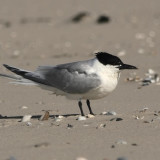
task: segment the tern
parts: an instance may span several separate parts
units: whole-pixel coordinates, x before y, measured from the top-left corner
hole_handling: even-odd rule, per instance
[[[20,76],[16,76],[1,74],[0,75],[1,76],[13,79],[15,83],[27,85],[37,85],[43,89],[51,91],[55,94],[64,96],[70,99],[78,100],[78,105],[82,116],[84,116],[81,100],[85,99],[89,110],[90,114],[94,115],[94,114],[91,108],[90,101],[91,100],[99,99],[105,97],[115,89],[119,81],[120,75],[121,70],[128,69],[137,69],[137,67],[127,64],[122,62],[119,57],[110,54],[105,52],[98,52],[93,59],[69,63],[52,66],[40,66],[34,71],[29,71],[17,68],[4,64],[4,67]]]

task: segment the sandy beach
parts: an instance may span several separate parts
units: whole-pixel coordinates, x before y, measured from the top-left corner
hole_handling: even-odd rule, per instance
[[[58,96],[34,86],[28,86],[9,84],[10,80],[5,78],[0,77],[0,160],[104,160],[159,160],[160,154],[160,84],[158,75],[160,72],[160,47],[159,43],[160,39],[160,0],[114,0],[97,0],[93,1],[89,0],[82,1],[74,0],[44,0],[11,0],[0,0],[0,73],[14,75],[3,67],[3,63],[20,68],[34,71],[39,65],[54,65],[76,61],[89,59],[95,56],[94,53],[100,51],[104,51],[120,57],[125,63],[137,66],[139,70],[127,70],[122,72],[118,86],[110,95],[102,99],[90,101],[93,110],[96,115],[92,118],[88,118],[82,121],[76,120],[79,116],[80,112],[76,101],[69,100],[64,97]],[[50,116],[47,120],[41,121],[40,118],[46,111],[49,111]],[[29,122],[23,122],[20,120],[26,115],[31,115]],[[86,115],[88,114],[88,110],[84,100],[83,102],[83,108]],[[115,113],[115,115],[103,115],[104,112],[108,112]]]

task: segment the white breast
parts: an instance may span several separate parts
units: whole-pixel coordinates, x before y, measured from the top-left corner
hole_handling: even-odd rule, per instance
[[[67,94],[66,97],[70,99],[98,99],[102,98],[106,96],[115,89],[118,83],[118,82],[120,75],[119,69],[114,67],[115,66],[108,65],[106,66],[102,64],[97,60],[95,60],[95,62],[92,68],[88,72],[92,73],[96,73],[98,75],[101,82],[101,84],[97,87],[93,89],[86,93],[82,94]]]

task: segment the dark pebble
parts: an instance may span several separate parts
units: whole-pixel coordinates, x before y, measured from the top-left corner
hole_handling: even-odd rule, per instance
[[[130,144],[133,146],[138,146],[136,143],[132,143],[134,144]]]
[[[90,14],[87,12],[81,12],[79,13],[72,18],[71,21],[75,23],[77,23],[81,21],[87,16]]]
[[[104,15],[100,15],[102,16],[99,16],[96,22],[99,24],[109,23],[110,21],[110,17]]]
[[[115,121],[113,120],[118,121],[122,121],[124,119],[120,118],[113,118],[111,119],[109,120],[111,121]]]
[[[68,123],[67,128],[73,128],[73,125],[69,124]]]

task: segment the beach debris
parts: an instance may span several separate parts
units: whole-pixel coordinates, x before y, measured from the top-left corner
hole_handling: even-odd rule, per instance
[[[60,126],[60,124],[58,123],[51,123],[51,126]]]
[[[28,107],[26,106],[23,106],[19,108],[23,109],[28,109]]]
[[[105,15],[101,15],[97,18],[96,22],[99,24],[109,23],[111,19],[110,18],[109,16]]]
[[[28,126],[32,126],[32,123],[30,122],[26,122],[27,127]]]
[[[106,115],[107,112],[105,111],[101,113],[99,114],[101,115]]]
[[[41,142],[43,143],[35,144],[34,147],[37,148],[42,147],[46,147],[50,145],[48,142]]]
[[[111,148],[115,148],[115,145],[111,145]]]
[[[87,118],[94,118],[95,116],[91,114],[89,114],[88,113]]]
[[[49,111],[45,111],[44,116],[43,114],[40,118],[40,121],[48,120],[49,118]]]
[[[114,118],[110,119],[110,121],[122,121],[124,119],[120,118]]]
[[[87,160],[87,158],[83,157],[77,157],[76,160]]]
[[[144,86],[148,85],[152,83],[158,83],[160,78],[159,77],[157,73],[152,69],[148,69],[148,72],[144,75],[146,76],[142,81],[141,85]]]
[[[23,116],[23,117],[21,121],[22,122],[29,122],[31,119],[32,115],[27,115]]]
[[[85,127],[86,127],[90,126],[87,124],[82,125]]]
[[[138,144],[134,143],[130,144],[133,146],[138,146]]]
[[[73,125],[69,124],[67,126],[68,130],[69,129],[73,128]]]
[[[159,83],[160,79],[159,75],[154,70],[150,68],[150,70],[149,68],[146,74],[145,72],[145,78],[140,78],[140,77],[135,74],[137,73],[132,74],[131,77],[126,78],[126,79],[124,80],[128,82],[129,81],[139,82],[140,86],[139,85],[138,89],[141,89],[141,87],[146,86],[151,84],[155,84],[160,85]]]
[[[75,23],[78,23],[82,21],[83,20],[85,20],[83,19],[90,15],[89,12],[83,11],[84,12],[80,12],[76,14],[76,15],[71,18],[71,21]]]
[[[107,111],[109,112],[103,111],[105,112],[100,113],[100,115],[117,115],[117,113],[113,111]]]
[[[118,52],[117,55],[117,56],[121,57],[126,55],[126,51],[124,50],[122,50]]]
[[[135,73],[137,72],[134,72],[129,75],[132,75],[124,80],[127,82],[140,82],[144,79],[142,78],[141,78]]]
[[[138,112],[143,113],[145,112],[150,108],[146,107],[141,110]]]
[[[106,126],[106,124],[100,124],[97,128],[97,129],[100,128],[105,128]]]
[[[144,116],[140,115],[134,115],[133,117],[138,120],[140,120],[144,119]]]
[[[127,145],[127,141],[123,140],[119,139],[121,140],[116,141],[116,144],[121,145]]]
[[[57,117],[58,116],[54,117],[54,120],[55,122],[59,122],[63,120],[63,116],[59,116]]]
[[[104,115],[114,115],[114,116],[118,114],[114,111],[109,111]]]
[[[84,116],[80,116],[76,119],[80,121],[86,120],[86,117]]]

